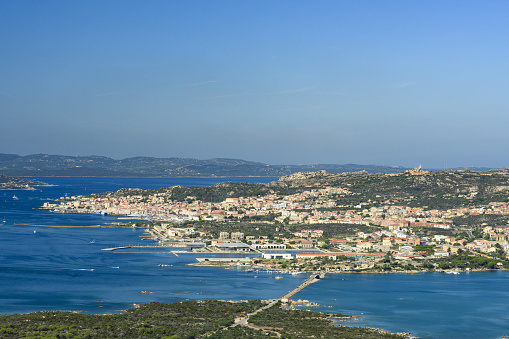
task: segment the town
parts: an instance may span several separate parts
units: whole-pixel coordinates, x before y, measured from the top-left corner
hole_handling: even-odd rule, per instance
[[[234,265],[247,265],[258,268],[298,271],[326,270],[330,271],[405,272],[442,269],[446,270],[495,269],[509,269],[508,252],[509,223],[493,225],[485,222],[477,225],[455,225],[458,217],[470,218],[492,216],[509,217],[509,204],[505,201],[491,201],[486,204],[445,209],[432,209],[425,206],[412,207],[402,203],[405,199],[398,197],[390,199],[376,194],[377,201],[372,199],[348,205],[337,204],[357,195],[348,185],[344,187],[330,186],[312,188],[285,195],[271,189],[264,195],[240,197],[230,197],[218,202],[198,200],[196,196],[187,196],[179,201],[172,199],[167,190],[147,195],[142,190],[126,190],[121,194],[109,193],[98,195],[62,197],[58,204],[45,203],[44,208],[62,212],[111,214],[129,218],[146,220],[151,236],[156,237],[161,245],[186,246],[193,251],[226,252],[261,252],[263,256],[235,262]],[[478,197],[479,192],[472,190],[468,192],[449,193],[459,199],[472,200]],[[406,176],[424,176],[428,173],[419,168],[408,172]],[[353,227],[349,234],[338,234],[337,230],[347,225]],[[237,230],[228,233],[222,225],[237,225]],[[269,253],[274,250],[285,251],[301,251],[301,253]]]

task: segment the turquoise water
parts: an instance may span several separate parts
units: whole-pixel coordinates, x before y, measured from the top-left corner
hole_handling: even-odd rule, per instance
[[[88,194],[127,187],[156,188],[179,184],[206,186],[222,181],[236,181],[267,182],[276,178],[141,178],[40,178],[41,180],[60,185],[35,191],[0,191],[0,219],[7,219],[0,227],[0,315],[52,309],[67,310],[83,310],[89,313],[109,313],[132,307],[133,303],[144,303],[153,301],[170,302],[192,299],[212,299],[233,300],[278,298],[307,279],[305,275],[283,275],[283,279],[277,280],[274,273],[253,272],[237,269],[190,267],[185,264],[196,261],[197,254],[181,254],[177,257],[170,253],[147,251],[100,251],[109,247],[151,243],[140,238],[144,231],[128,229],[104,229],[46,228],[18,225],[22,223],[56,225],[93,225],[114,221],[115,217],[109,216],[78,214],[60,214],[38,209],[49,198],[55,198],[65,195]],[[404,275],[341,274],[331,275],[295,295],[293,299],[305,299],[323,305],[312,310],[357,315],[359,320],[348,324],[382,328],[391,332],[411,332],[420,337],[445,338],[498,338],[509,333],[509,272],[474,272],[454,275],[436,273]],[[20,200],[11,199],[14,193]],[[160,264],[171,265],[159,268]],[[140,291],[153,292],[144,294]]]
[[[360,316],[359,321],[352,321],[348,325],[375,327],[384,329],[390,332],[408,331],[419,337],[448,338],[494,338],[509,334],[509,272],[503,271],[477,272],[450,275],[442,273],[398,274],[377,275],[373,274],[341,274],[327,275],[325,279],[305,289],[293,298],[312,300],[322,305],[314,310],[326,312],[335,312]]]

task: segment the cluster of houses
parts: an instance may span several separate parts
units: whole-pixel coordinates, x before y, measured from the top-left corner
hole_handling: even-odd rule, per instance
[[[430,253],[424,253],[415,246],[428,245],[433,246],[433,258],[447,257],[452,254],[467,250],[488,257],[491,253],[501,249],[509,254],[509,227],[485,227],[482,231],[483,239],[457,239],[444,235],[436,235],[428,237],[420,237],[412,234],[412,229],[398,226],[390,226],[385,229],[370,233],[359,232],[354,236],[349,236],[342,238],[322,238],[323,231],[316,229],[305,229],[294,233],[295,238],[280,238],[275,241],[271,240],[266,236],[246,236],[241,232],[220,232],[218,239],[213,239],[209,232],[196,232],[193,227],[179,228],[172,227],[172,224],[163,224],[154,227],[154,231],[166,241],[183,239],[190,235],[197,235],[192,238],[193,242],[200,241],[204,242],[209,241],[209,249],[227,252],[235,251],[240,252],[295,249],[318,249],[323,252],[331,254],[350,254],[355,256],[362,255],[384,254],[388,252],[394,253],[394,258],[399,259],[429,258]]]
[[[169,222],[178,222],[194,220],[213,220],[217,221],[234,220],[257,217],[264,217],[270,214],[282,215],[291,210],[327,207],[335,207],[333,196],[349,194],[348,191],[340,188],[328,187],[329,188],[311,190],[287,196],[280,196],[274,193],[262,197],[234,198],[228,198],[219,203],[204,202],[190,196],[184,201],[176,201],[168,199],[166,193],[158,193],[148,197],[136,193],[121,196],[112,194],[99,196],[79,196],[63,197],[59,204],[44,203],[44,208],[54,209],[62,211],[89,213],[97,213],[137,217]],[[301,219],[305,219],[306,215],[302,215]]]
[[[158,193],[148,196],[135,192],[125,195],[108,194],[99,196],[81,196],[63,197],[59,204],[44,203],[45,208],[68,212],[97,213],[129,216],[135,218],[149,218],[163,223],[156,232],[167,237],[183,237],[194,233],[193,227],[179,228],[171,227],[175,222],[207,220],[224,221],[236,221],[248,218],[276,215],[275,221],[287,224],[335,224],[339,223],[371,225],[377,225],[387,229],[369,234],[359,234],[355,237],[322,240],[324,231],[310,227],[294,233],[294,239],[281,239],[280,243],[271,243],[262,237],[246,236],[241,232],[222,232],[217,239],[213,239],[213,246],[227,251],[239,248],[248,249],[243,245],[235,246],[230,244],[247,243],[250,249],[256,250],[265,249],[295,248],[306,249],[319,247],[334,251],[338,250],[352,252],[382,252],[394,251],[402,258],[411,258],[422,254],[413,252],[412,248],[419,245],[435,245],[435,256],[447,256],[460,250],[470,250],[486,256],[500,248],[508,252],[507,240],[509,232],[507,228],[484,227],[483,232],[484,238],[473,241],[466,239],[455,240],[445,236],[435,236],[431,238],[421,238],[412,235],[412,228],[425,226],[440,229],[452,229],[452,219],[457,216],[490,214],[509,215],[509,204],[505,202],[492,202],[482,207],[441,210],[396,205],[388,201],[382,206],[373,206],[371,200],[351,207],[337,206],[338,197],[342,197],[352,194],[348,189],[336,187],[325,187],[288,195],[279,195],[273,192],[261,197],[250,197],[228,198],[221,202],[204,202],[190,196],[184,201],[175,201],[168,198],[167,193]],[[207,233],[198,236],[208,239]],[[475,196],[473,191],[467,198]]]
[[[509,214],[509,205],[503,202],[493,202],[483,207],[440,210],[428,210],[424,208],[394,205],[389,202],[382,206],[372,206],[370,201],[353,206],[347,210],[336,205],[336,198],[351,194],[347,189],[331,187],[316,189],[290,195],[282,196],[272,193],[262,197],[236,198],[228,198],[221,202],[216,203],[199,201],[194,197],[189,197],[184,201],[176,201],[168,199],[165,193],[158,193],[148,197],[138,194],[119,196],[113,194],[98,196],[75,196],[62,198],[59,204],[45,203],[43,207],[60,211],[120,215],[136,218],[147,218],[158,221],[171,222],[197,221],[201,220],[216,221],[228,221],[249,220],[274,215],[276,221],[289,224],[354,224],[408,227],[431,227],[447,229],[452,227],[452,219],[456,216],[490,214]]]

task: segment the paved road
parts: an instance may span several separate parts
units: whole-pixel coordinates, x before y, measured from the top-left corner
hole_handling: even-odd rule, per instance
[[[271,302],[259,309],[253,312],[246,315],[245,317],[237,319],[235,323],[229,327],[235,327],[239,325],[244,326],[250,326],[248,323],[249,317],[256,314],[259,312],[269,308],[273,306],[282,299],[287,299],[289,298],[311,284],[320,280],[316,278],[317,274],[312,274],[308,279],[297,287],[286,294],[282,297],[277,299],[271,300]],[[320,273],[319,275],[322,279],[325,275],[325,273]]]
[[[248,324],[249,317],[258,313],[275,305],[279,300],[280,299],[275,299],[270,302],[270,303],[255,311],[246,315],[245,317],[239,319],[232,325],[229,327],[234,327],[239,325],[243,326],[247,326]]]

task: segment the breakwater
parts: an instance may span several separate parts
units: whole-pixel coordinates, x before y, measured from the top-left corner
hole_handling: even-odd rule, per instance
[[[22,226],[39,227],[58,228],[111,228],[114,226],[98,225],[90,225],[86,226],[72,225],[73,226],[65,225],[48,225],[34,224],[14,223],[15,226]]]
[[[101,249],[103,251],[113,251],[123,249],[127,249],[131,248],[140,249],[156,248],[159,249],[172,249],[176,248],[177,249],[181,248],[192,249],[192,247],[188,246],[182,246],[162,245],[129,245],[125,246],[121,246]]]

